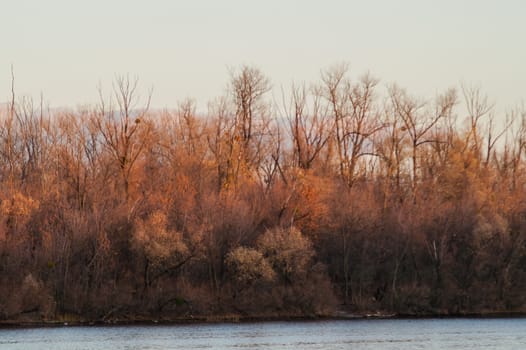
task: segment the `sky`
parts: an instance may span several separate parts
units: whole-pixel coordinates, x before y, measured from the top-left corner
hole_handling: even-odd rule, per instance
[[[394,82],[414,95],[429,98],[451,87],[459,87],[461,83],[478,86],[499,106],[512,108],[526,100],[526,1],[518,0],[318,0],[185,0],[0,0],[0,101],[7,101],[10,95],[11,65],[14,69],[16,95],[43,96],[46,103],[54,107],[75,107],[98,102],[98,86],[108,91],[116,75],[128,74],[138,77],[142,97],[153,87],[152,107],[172,108],[186,98],[194,98],[201,109],[211,100],[223,94],[228,83],[230,70],[245,64],[257,67],[270,78],[276,95],[293,82],[315,82],[319,80],[321,70],[342,62],[349,64],[351,78],[357,78],[367,72],[380,79],[382,89]]]

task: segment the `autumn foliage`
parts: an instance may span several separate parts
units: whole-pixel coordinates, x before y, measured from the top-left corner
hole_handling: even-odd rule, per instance
[[[351,312],[381,312],[420,315],[526,311],[526,179],[525,175],[526,111],[518,108],[497,119],[497,112],[477,88],[463,87],[460,94],[451,89],[430,100],[415,97],[396,85],[384,89],[371,75],[353,81],[343,65],[324,71],[318,84],[295,86],[278,101],[270,95],[272,85],[259,69],[245,66],[233,71],[226,95],[209,104],[209,113],[196,113],[193,100],[182,101],[176,110],[150,110],[149,99],[139,99],[137,82],[126,77],[117,78],[111,98],[102,96],[99,105],[73,110],[47,109],[28,98],[12,99],[0,113],[0,320],[77,318],[87,320],[154,318],[170,319],[232,314],[257,317],[330,315],[340,308]]]

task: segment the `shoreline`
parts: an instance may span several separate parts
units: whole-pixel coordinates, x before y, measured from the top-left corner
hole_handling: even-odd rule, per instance
[[[381,320],[442,319],[488,319],[511,318],[526,318],[526,312],[482,312],[480,313],[469,313],[447,314],[443,313],[431,314],[399,314],[377,313],[339,313],[327,316],[320,315],[302,316],[297,315],[267,316],[216,315],[174,318],[128,318],[105,320],[48,320],[44,321],[28,320],[4,320],[0,321],[0,329],[27,328],[83,327],[148,326],[192,325],[221,324],[280,322],[299,322],[326,321]]]

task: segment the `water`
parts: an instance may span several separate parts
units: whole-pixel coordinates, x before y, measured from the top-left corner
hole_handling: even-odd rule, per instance
[[[129,350],[179,349],[386,349],[526,349],[526,319],[430,319],[428,320],[362,320],[340,321],[298,322],[275,322],[261,323],[149,326],[83,327],[16,329],[0,329],[0,350],[18,349],[31,350],[37,349],[74,350],[124,349]]]

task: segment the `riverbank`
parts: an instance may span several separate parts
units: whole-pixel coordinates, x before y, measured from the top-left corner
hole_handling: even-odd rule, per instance
[[[19,319],[7,320],[0,320],[0,328],[29,328],[52,327],[89,326],[118,326],[141,325],[175,325],[227,323],[285,322],[306,321],[362,320],[367,319],[434,319],[439,318],[443,319],[464,318],[488,319],[507,318],[526,318],[526,312],[498,312],[492,311],[472,313],[448,313],[426,314],[402,314],[379,312],[351,313],[343,311],[339,311],[329,315],[253,315],[249,316],[236,314],[174,317],[164,317],[126,316],[117,318],[90,320],[71,315],[67,315],[51,320],[40,320],[26,316]]]

